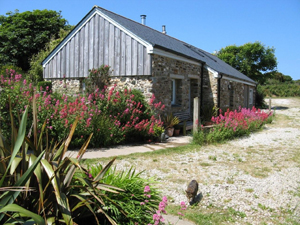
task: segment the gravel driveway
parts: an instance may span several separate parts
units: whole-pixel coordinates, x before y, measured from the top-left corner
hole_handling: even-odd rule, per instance
[[[144,175],[148,177],[155,177],[163,194],[168,196],[175,205],[183,201],[187,203],[184,191],[189,181],[195,178],[199,183],[199,189],[203,197],[198,206],[202,212],[211,212],[215,209],[226,209],[230,207],[240,212],[245,216],[238,218],[236,224],[286,224],[286,217],[292,217],[300,222],[300,128],[300,99],[290,98],[292,99],[272,99],[272,105],[275,109],[275,119],[273,123],[265,126],[263,130],[252,134],[248,137],[238,139],[222,144],[199,147],[194,145],[189,152],[178,154],[174,153],[163,156],[142,156],[137,159],[133,157],[115,162],[118,168],[128,168],[132,165],[139,170],[146,170]]]

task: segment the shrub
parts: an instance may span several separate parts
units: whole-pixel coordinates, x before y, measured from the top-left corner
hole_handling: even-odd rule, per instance
[[[296,82],[294,83],[286,83],[276,84],[264,85],[260,85],[258,86],[258,90],[266,96],[274,97],[272,96],[281,97],[295,97],[300,96],[300,85]]]
[[[13,65],[9,65],[5,64],[7,65],[0,65],[0,75],[5,75],[11,71],[11,70],[15,71],[19,74],[20,74],[24,73],[21,68],[18,67]]]
[[[165,107],[160,103],[154,103],[155,97],[153,96],[149,104],[147,104],[141,92],[128,90],[117,90],[115,86],[108,90],[107,88],[100,91],[97,88],[94,93],[72,97],[62,94],[47,92],[40,93],[31,83],[28,83],[26,79],[22,80],[22,76],[11,70],[5,77],[1,75],[0,86],[4,91],[1,91],[0,106],[2,110],[0,112],[0,121],[5,138],[9,136],[10,120],[8,99],[10,99],[13,107],[12,114],[18,126],[19,116],[24,110],[26,105],[30,105],[27,126],[28,130],[32,124],[32,104],[33,95],[36,99],[36,106],[38,112],[37,119],[42,122],[46,121],[46,127],[48,131],[50,139],[59,140],[66,138],[76,118],[79,117],[78,127],[73,136],[73,141],[70,147],[80,147],[91,132],[95,134],[90,142],[91,146],[96,147],[105,146],[132,141],[154,139],[159,137],[160,133],[159,131],[163,124],[156,113]],[[38,130],[40,131],[42,127],[39,125]]]
[[[116,168],[110,168],[107,172],[103,178],[103,182],[110,185],[118,187],[124,190],[124,191],[117,194],[112,192],[106,193],[108,199],[112,199],[114,202],[104,199],[106,213],[112,218],[120,224],[149,224],[152,220],[152,215],[157,211],[160,196],[158,191],[154,187],[149,185],[153,184],[153,181],[145,179],[141,177],[141,173],[136,173],[135,169],[131,168],[126,171],[117,171]],[[90,167],[89,171],[92,176],[94,176],[100,172],[104,168],[100,165]]]
[[[50,81],[41,81],[39,82],[38,82],[37,86],[37,90],[49,92],[49,94],[52,90],[52,82]]]
[[[193,142],[201,145],[205,143],[212,143],[221,142],[232,139],[236,137],[247,135],[251,132],[261,128],[264,124],[268,122],[268,123],[272,122],[272,113],[266,113],[254,107],[251,109],[241,108],[238,110],[233,111],[229,111],[229,108],[222,116],[222,112],[220,109],[220,114],[216,117],[212,117],[211,121],[216,125],[210,130],[204,130],[202,126],[199,132],[195,132],[193,135]]]
[[[266,108],[266,105],[264,101],[265,95],[262,91],[260,87],[261,86],[258,86],[255,97],[255,106],[261,108]]]
[[[110,86],[111,82],[109,81],[111,80],[110,75],[111,71],[110,70],[110,66],[106,65],[101,65],[100,67],[96,69],[94,68],[90,70],[89,69],[89,74],[88,78],[85,79],[86,88],[86,92],[88,93],[92,93],[95,92],[96,89],[100,89],[101,90],[105,88],[105,86]]]

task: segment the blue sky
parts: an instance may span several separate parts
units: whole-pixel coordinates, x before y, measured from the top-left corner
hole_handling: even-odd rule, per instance
[[[6,12],[17,9],[21,12],[37,9],[48,9],[61,11],[63,17],[68,20],[70,25],[75,25],[96,5],[136,21],[141,22],[140,15],[143,14],[147,15],[146,21],[146,25],[155,29],[161,31],[162,25],[166,25],[167,34],[188,43],[198,47],[211,53],[229,45],[242,45],[248,42],[261,41],[265,46],[274,47],[278,63],[278,71],[286,75],[290,75],[295,80],[300,79],[300,0],[212,0],[132,0],[32,0],[0,0],[0,15],[5,15]]]

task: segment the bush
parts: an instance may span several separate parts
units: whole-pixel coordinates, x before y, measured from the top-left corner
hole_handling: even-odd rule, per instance
[[[96,89],[100,89],[101,90],[108,86],[110,86],[111,82],[109,81],[111,80],[110,75],[111,71],[110,70],[110,66],[106,65],[101,65],[100,67],[96,69],[94,68],[90,70],[89,69],[89,74],[88,78],[85,79],[86,89],[87,93],[91,93],[95,92]]]
[[[116,168],[110,168],[107,172],[103,178],[103,182],[112,186],[118,187],[124,190],[124,191],[117,194],[109,192],[105,193],[108,199],[112,199],[114,201],[109,201],[106,199],[104,199],[105,205],[105,212],[112,218],[120,224],[149,224],[152,220],[152,216],[157,210],[160,197],[158,191],[150,184],[153,184],[153,181],[147,180],[141,177],[141,173],[136,173],[136,171],[132,168],[126,171],[117,171]],[[97,165],[89,168],[90,174],[94,177],[103,169],[102,165]]]
[[[11,71],[12,70],[19,74],[23,74],[25,72],[23,71],[22,70],[22,69],[16,66],[12,65],[0,65],[0,75],[5,75]]]
[[[300,85],[296,82],[294,83],[288,83],[276,84],[264,85],[260,85],[258,86],[258,90],[266,96],[271,97],[275,96],[278,97],[295,97],[300,96]]]
[[[149,104],[145,101],[143,94],[135,90],[133,91],[127,89],[123,90],[117,90],[115,85],[109,90],[104,88],[101,92],[97,88],[94,93],[72,97],[55,93],[54,94],[45,92],[41,93],[30,83],[28,83],[26,79],[22,80],[22,76],[13,71],[5,77],[1,76],[0,86],[3,90],[0,94],[0,121],[5,138],[9,136],[10,120],[8,99],[10,99],[13,107],[13,115],[17,126],[19,121],[20,113],[24,112],[26,105],[30,105],[27,128],[29,129],[32,124],[32,100],[34,95],[36,102],[35,106],[38,112],[37,119],[42,122],[45,122],[50,138],[54,140],[60,140],[65,138],[69,132],[75,119],[79,117],[78,127],[73,136],[73,140],[71,147],[77,148],[83,144],[89,133],[95,133],[89,144],[94,147],[99,147],[139,140],[158,139],[160,134],[159,131],[163,124],[156,113],[165,107],[160,103],[154,103],[155,97],[153,96]],[[41,130],[42,126],[40,124],[38,129]]]
[[[260,87],[259,85],[257,88],[257,91],[255,97],[255,106],[259,108],[266,108],[266,105],[264,101],[265,96]]]
[[[39,82],[38,82],[37,86],[37,90],[49,92],[49,94],[52,90],[52,82],[50,81],[41,81]]]
[[[251,132],[261,128],[265,123],[272,123],[272,113],[268,114],[254,107],[250,110],[245,108],[238,110],[232,111],[228,109],[223,116],[220,109],[220,115],[216,117],[212,117],[211,121],[214,123],[214,127],[210,130],[205,130],[202,125],[201,128],[198,132],[194,132],[193,137],[193,143],[201,145],[205,143],[216,143],[242,136],[247,135]]]

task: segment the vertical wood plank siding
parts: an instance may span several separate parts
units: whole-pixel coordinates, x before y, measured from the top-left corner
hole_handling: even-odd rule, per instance
[[[150,56],[147,52],[147,48],[121,30],[97,14],[95,14],[56,54],[45,66],[44,71],[45,78],[63,78],[64,74],[68,78],[74,78],[87,77],[89,73],[88,70],[94,68],[98,68],[103,64],[111,66],[114,76],[148,75],[150,75]]]
[[[109,65],[113,70],[113,76],[119,76],[142,75],[150,75],[150,56],[147,52],[147,48],[121,30],[97,14],[96,14],[67,42],[45,66],[44,71],[44,78],[63,78],[64,74],[68,78],[74,78],[87,77],[89,69],[100,67],[103,64]]]

